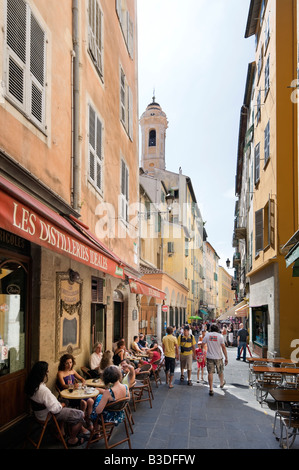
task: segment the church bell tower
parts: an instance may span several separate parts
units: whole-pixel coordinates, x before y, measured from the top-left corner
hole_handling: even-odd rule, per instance
[[[142,136],[141,159],[141,167],[150,174],[154,172],[154,168],[165,170],[165,148],[166,130],[168,126],[167,118],[160,105],[155,100],[155,96],[153,96],[153,101],[147,106],[146,110],[142,115],[140,119],[141,132]]]

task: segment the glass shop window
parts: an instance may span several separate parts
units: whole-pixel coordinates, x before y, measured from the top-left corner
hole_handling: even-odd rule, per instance
[[[21,370],[25,368],[26,328],[26,316],[27,270],[26,266],[17,261],[0,259],[0,377]]]

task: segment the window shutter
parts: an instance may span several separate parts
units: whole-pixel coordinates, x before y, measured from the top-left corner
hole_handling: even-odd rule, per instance
[[[260,178],[260,143],[258,143],[255,148],[255,184],[257,184]]]
[[[132,59],[134,58],[134,26],[133,21],[132,21],[129,16],[129,24],[128,29],[129,27],[128,36],[128,48],[129,54]]]
[[[19,104],[25,106],[25,69],[27,58],[26,36],[27,26],[27,14],[26,5],[23,0],[7,0],[7,28],[6,41],[8,48],[8,94],[15,99],[16,99]]]
[[[123,71],[121,68],[120,92],[120,99],[121,111],[120,109],[121,116],[121,120],[125,125],[126,121],[126,102],[125,104],[126,98],[126,91],[125,76]]]
[[[128,96],[128,118],[129,126],[128,130],[131,141],[133,141],[133,94],[131,88],[129,88],[128,91],[129,91]]]
[[[91,299],[92,303],[103,303],[103,294],[104,280],[100,278],[92,278],[91,293]]]
[[[272,248],[275,248],[275,203],[273,199],[270,199],[269,202],[269,206],[270,230],[270,244]]]
[[[256,256],[259,252],[259,251],[263,250],[263,209],[261,209],[255,212],[255,248]]]
[[[89,25],[88,32],[89,50],[93,59],[94,63],[101,74],[103,73],[102,66],[102,41],[103,15],[97,0],[89,0]]]
[[[45,33],[32,13],[29,6],[22,0],[7,0],[7,31],[6,40],[8,51],[8,60],[7,67],[8,75],[7,92],[28,116],[39,123],[44,125],[45,107],[45,58],[46,40]]]
[[[30,58],[31,86],[31,114],[42,124],[44,112],[43,108],[44,104],[44,77],[45,45],[45,36],[44,32],[36,21],[35,17],[31,14],[30,48]]]
[[[128,169],[124,161],[122,159],[121,161],[121,217],[126,221],[128,221],[128,208],[129,190],[128,186],[129,182],[128,180],[129,178],[129,174]]]
[[[122,15],[121,0],[116,0],[116,9],[117,15],[121,23]]]

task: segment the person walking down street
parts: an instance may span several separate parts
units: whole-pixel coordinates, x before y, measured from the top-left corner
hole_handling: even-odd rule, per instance
[[[225,358],[225,367],[228,363],[228,359],[226,347],[224,343],[224,339],[218,328],[216,324],[212,324],[210,331],[206,333],[205,337],[203,339],[203,344],[207,344],[207,369],[208,373],[209,393],[210,397],[214,394],[213,389],[213,377],[216,369],[220,382],[220,388],[223,388],[226,382],[224,378],[224,373],[223,354]]]
[[[246,356],[247,342],[247,338],[249,335],[248,331],[244,328],[243,323],[240,323],[240,328],[237,333],[237,342],[238,346],[237,355],[237,360],[240,360],[241,356],[241,351],[243,347],[243,361],[246,362]]]
[[[166,380],[166,384],[168,384],[169,388],[174,388],[172,383],[174,375],[175,365],[175,360],[178,360],[179,353],[178,348],[178,342],[176,336],[173,335],[173,327],[168,327],[166,331],[167,335],[163,337],[162,342],[163,351],[165,356],[165,366]]]
[[[197,363],[197,383],[199,383],[199,378],[200,372],[201,370],[201,379],[203,380],[204,369],[206,361],[206,353],[203,349],[203,345],[201,340],[199,340],[198,343],[198,348],[195,350]]]
[[[183,382],[184,380],[184,370],[187,369],[188,385],[192,385],[191,377],[192,369],[192,359],[196,358],[195,354],[195,350],[196,342],[193,334],[190,334],[190,330],[189,325],[184,325],[184,333],[178,337],[178,345],[180,348],[180,360],[181,374],[180,381]]]

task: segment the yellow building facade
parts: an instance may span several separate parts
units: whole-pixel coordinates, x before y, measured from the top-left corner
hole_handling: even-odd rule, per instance
[[[292,278],[292,270],[287,270],[282,248],[285,243],[298,228],[298,138],[297,105],[291,98],[292,91],[290,87],[297,74],[297,1],[290,0],[282,1],[255,1],[250,2],[245,38],[255,35],[256,41],[255,59],[256,71],[253,86],[253,100],[255,105],[254,118],[253,156],[254,162],[253,185],[253,206],[252,268],[247,275],[250,282],[250,304],[251,310],[252,342],[255,352],[261,355],[276,351],[281,356],[290,357],[293,339],[299,337],[298,322],[294,321],[294,314],[298,300],[298,287],[296,279]]]

